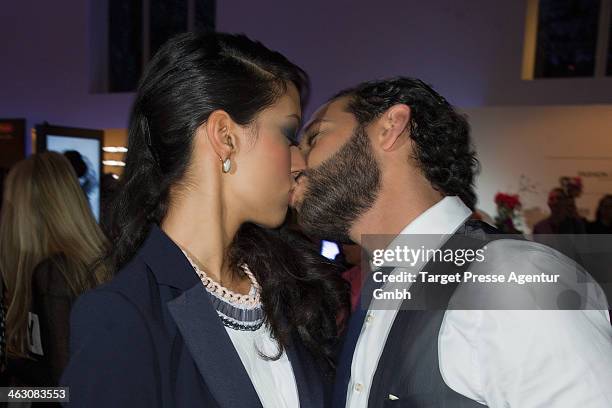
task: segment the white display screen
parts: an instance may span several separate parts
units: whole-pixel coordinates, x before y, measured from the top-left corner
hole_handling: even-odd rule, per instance
[[[79,152],[87,168],[85,174],[79,178],[79,182],[88,199],[92,211],[96,219],[99,220],[100,212],[100,159],[100,140],[69,136],[47,135],[47,150],[59,152],[63,154],[68,151],[75,151]]]
[[[340,252],[338,245],[336,243],[329,241],[323,240],[321,246],[321,254],[325,257],[329,259],[334,260],[336,257]]]

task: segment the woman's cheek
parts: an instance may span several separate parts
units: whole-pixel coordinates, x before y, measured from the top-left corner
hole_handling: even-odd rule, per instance
[[[265,165],[269,166],[273,174],[269,174],[279,183],[283,183],[280,185],[290,184],[291,162],[291,153],[288,144],[277,144],[275,146],[271,146],[269,151],[271,152],[268,163]]]
[[[281,174],[286,175],[288,179],[289,178],[291,171],[291,153],[288,147],[285,147],[279,154],[279,172],[281,172]]]

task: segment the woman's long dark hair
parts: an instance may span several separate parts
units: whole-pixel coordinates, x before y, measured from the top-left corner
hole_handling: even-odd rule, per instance
[[[132,110],[129,126],[126,164],[119,189],[111,205],[109,234],[114,246],[107,258],[113,270],[118,271],[134,256],[148,234],[151,223],[161,224],[168,208],[170,187],[182,181],[191,156],[196,129],[216,110],[223,109],[237,123],[244,126],[252,123],[259,112],[272,105],[284,94],[288,83],[293,83],[305,100],[309,85],[307,75],[283,56],[244,36],[216,33],[199,34],[185,33],[170,39],[154,57],[143,73]],[[323,262],[298,240],[288,238],[279,231],[268,231],[252,224],[244,224],[238,232],[228,253],[234,270],[243,262],[247,263],[262,285],[262,300],[269,325],[282,350],[287,345],[290,332],[297,333],[305,345],[319,361],[330,362],[337,333],[336,317],[348,302],[348,294],[332,264]]]

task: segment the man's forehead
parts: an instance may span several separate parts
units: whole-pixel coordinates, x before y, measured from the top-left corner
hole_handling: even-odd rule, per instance
[[[317,122],[319,122],[325,119],[330,106],[331,102],[328,102],[318,108],[312,115],[308,121],[305,126],[305,130],[306,129],[310,127]]]
[[[305,130],[316,123],[326,121],[330,121],[334,119],[337,119],[338,113],[344,112],[346,105],[348,97],[342,97],[330,101],[324,104],[317,109],[305,126]]]

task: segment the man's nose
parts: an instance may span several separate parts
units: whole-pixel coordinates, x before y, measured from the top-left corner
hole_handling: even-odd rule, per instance
[[[292,146],[290,150],[291,152],[291,174],[296,180],[302,172],[306,169],[306,162],[301,150],[296,146]]]

